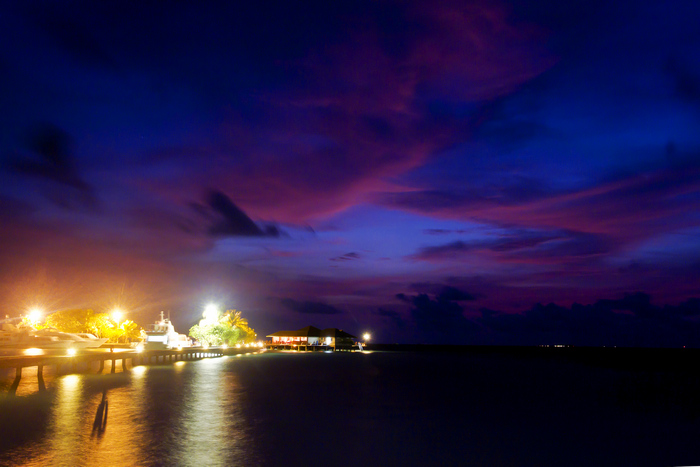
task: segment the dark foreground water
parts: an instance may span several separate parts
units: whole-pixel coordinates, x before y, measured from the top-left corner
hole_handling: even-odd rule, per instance
[[[136,368],[127,374],[47,376],[48,392],[35,394],[36,380],[25,375],[18,397],[0,400],[0,465],[388,465],[530,465],[534,466],[669,465],[700,465],[700,386],[694,372],[674,372],[613,369],[558,359],[461,353],[375,352],[323,354],[270,353]],[[94,424],[104,394],[108,403],[106,417]]]

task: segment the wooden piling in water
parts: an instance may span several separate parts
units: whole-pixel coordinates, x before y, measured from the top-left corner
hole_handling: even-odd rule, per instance
[[[43,365],[39,364],[37,368],[37,375],[39,391],[44,391],[47,389],[46,388],[43,376]]]
[[[23,367],[19,366],[16,369],[16,375],[12,385],[10,388],[9,393],[11,395],[15,395],[21,379],[22,372],[22,368]]]

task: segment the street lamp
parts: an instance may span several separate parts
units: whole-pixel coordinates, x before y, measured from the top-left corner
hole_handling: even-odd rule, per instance
[[[42,310],[38,308],[32,308],[29,312],[29,313],[27,317],[30,322],[31,325],[34,326],[41,320],[42,314]]]
[[[118,325],[121,320],[123,316],[123,313],[121,309],[117,308],[113,310],[111,314],[112,319],[113,319]]]
[[[210,303],[205,306],[203,314],[203,318],[204,324],[217,324],[219,317],[219,310],[217,304]]]
[[[369,341],[371,337],[370,333],[367,332],[363,334],[363,338],[365,341]]]
[[[120,322],[123,316],[123,313],[121,309],[117,308],[116,308],[112,311],[111,316],[112,320],[115,322],[117,329],[118,333],[117,334],[117,342],[118,344],[121,336],[119,334],[121,331],[120,326]]]

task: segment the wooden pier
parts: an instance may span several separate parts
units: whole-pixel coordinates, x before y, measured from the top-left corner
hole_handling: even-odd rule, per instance
[[[37,367],[37,376],[39,391],[46,390],[43,375],[44,366],[54,366],[57,373],[77,373],[80,366],[89,368],[95,364],[99,364],[98,373],[103,373],[105,366],[105,361],[111,361],[111,374],[116,372],[117,362],[121,360],[121,369],[125,372],[129,371],[127,360],[131,360],[131,366],[172,363],[178,361],[186,361],[240,354],[250,353],[252,349],[244,348],[238,349],[234,348],[214,347],[206,348],[197,347],[193,348],[152,350],[120,349],[116,351],[104,348],[85,350],[74,355],[60,354],[34,355],[0,356],[0,368],[15,368],[15,378],[8,392],[9,395],[14,395],[20,383],[23,368],[32,367]]]

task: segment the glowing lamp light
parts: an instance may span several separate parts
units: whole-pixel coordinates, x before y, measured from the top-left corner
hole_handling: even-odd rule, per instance
[[[209,348],[209,344],[204,344],[203,347],[204,349],[208,349]]]
[[[223,349],[227,349],[228,347],[228,345],[227,344],[223,344],[222,347]]]
[[[140,353],[144,351],[144,345],[142,344],[138,344],[135,349],[136,351],[136,352]]]
[[[363,338],[365,341],[369,341],[371,337],[370,333],[367,332],[363,334]]]
[[[75,356],[76,354],[76,349],[74,348],[71,348],[67,349],[67,355],[71,356]]]
[[[28,319],[33,323],[36,323],[40,321],[42,316],[42,310],[38,308],[35,308],[31,309],[28,315]]]
[[[182,345],[178,345],[177,348],[178,351],[181,351],[183,349]]]
[[[219,313],[218,306],[212,303],[205,305],[203,314],[204,324],[217,324],[219,317]]]
[[[111,314],[112,319],[116,322],[122,321],[121,320],[123,316],[123,312],[119,309],[118,308],[114,310],[113,310]]]
[[[241,344],[236,344],[236,348],[240,349],[241,348]]]
[[[28,348],[23,351],[24,354],[30,356],[42,355],[43,354],[43,350],[38,348]]]

